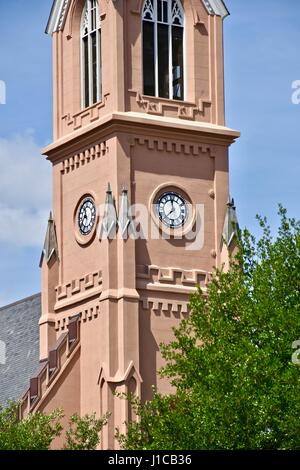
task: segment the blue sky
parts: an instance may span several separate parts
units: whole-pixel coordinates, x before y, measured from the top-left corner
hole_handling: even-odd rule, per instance
[[[277,205],[280,201],[288,208],[290,215],[300,218],[300,171],[299,144],[300,106],[291,104],[292,82],[300,78],[300,24],[300,0],[226,0],[231,15],[224,23],[225,43],[226,108],[227,125],[242,131],[241,139],[232,146],[230,155],[231,183],[231,192],[235,199],[241,226],[246,226],[257,234],[256,213],[266,215],[275,231]],[[38,267],[47,217],[51,204],[50,166],[39,154],[39,149],[52,140],[52,98],[51,39],[43,33],[53,0],[12,0],[0,3],[0,80],[5,81],[7,88],[6,105],[0,105],[0,306],[40,291],[40,272]]]

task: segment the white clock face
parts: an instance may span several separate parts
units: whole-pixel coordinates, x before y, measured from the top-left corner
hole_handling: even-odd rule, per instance
[[[166,225],[171,228],[178,228],[184,225],[187,218],[188,212],[187,204],[183,197],[178,194],[174,192],[167,192],[161,196],[157,202],[157,208],[160,220]]]
[[[96,209],[95,204],[92,198],[88,198],[84,199],[80,206],[78,213],[78,224],[80,232],[83,235],[89,235],[93,229],[94,226],[96,221]]]

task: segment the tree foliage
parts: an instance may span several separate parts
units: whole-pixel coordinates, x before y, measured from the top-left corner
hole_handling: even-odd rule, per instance
[[[55,438],[61,436],[63,429],[61,422],[64,416],[63,411],[58,409],[48,414],[38,412],[29,414],[25,419],[20,420],[18,416],[19,404],[12,401],[6,408],[0,408],[0,450],[49,450],[52,443]],[[107,421],[107,416],[97,419],[95,415],[87,415],[82,418],[76,414],[70,418],[68,431],[66,430],[65,442],[64,450],[91,450],[96,449],[100,441],[100,432]]]
[[[26,418],[19,421],[18,414],[19,403],[11,403],[6,409],[0,409],[0,450],[48,450],[55,437],[59,436],[62,431],[61,421],[63,414],[61,410],[57,410],[47,415],[40,413],[31,414]]]
[[[70,422],[70,427],[66,434],[66,443],[65,448],[68,450],[92,450],[96,449],[99,442],[99,434],[106,423],[107,423],[108,415],[107,415],[100,419],[96,418],[95,414],[91,415],[87,415],[82,418],[77,414],[76,414],[71,417]]]
[[[300,223],[287,217],[286,209],[279,207],[280,225],[277,236],[273,239],[266,219],[258,218],[262,231],[262,236],[258,241],[246,230],[242,233],[238,255],[232,262],[229,272],[215,271],[206,293],[200,290],[190,299],[191,315],[174,330],[175,339],[171,344],[161,346],[166,365],[160,374],[169,379],[176,389],[173,395],[163,396],[155,392],[153,401],[142,404],[135,398],[133,405],[139,420],[128,425],[128,435],[117,435],[123,448],[132,449],[300,449],[300,370],[292,361],[292,343],[300,337]]]

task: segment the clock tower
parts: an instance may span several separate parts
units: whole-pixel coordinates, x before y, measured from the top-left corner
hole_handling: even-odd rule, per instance
[[[115,393],[133,392],[144,400],[151,399],[153,385],[166,394],[172,389],[157,373],[163,364],[159,343],[172,340],[172,330],[188,313],[189,297],[199,285],[205,289],[213,269],[228,263],[228,251],[234,248],[235,209],[229,201],[228,176],[228,148],[240,134],[225,126],[224,109],[223,20],[229,13],[222,0],[54,0],[47,28],[53,42],[54,115],[54,141],[43,151],[53,169],[53,210],[50,216],[41,260],[42,278],[42,314],[40,320],[40,369],[31,380],[29,389],[23,398],[22,414],[62,407],[67,415],[97,412],[98,417],[110,411],[110,417],[102,437],[102,448],[115,448],[115,428],[124,429],[124,423],[133,418],[130,405]]]

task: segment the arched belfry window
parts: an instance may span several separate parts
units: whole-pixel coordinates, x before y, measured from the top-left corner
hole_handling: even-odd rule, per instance
[[[184,100],[184,11],[180,0],[145,0],[142,13],[143,25],[143,66],[144,94],[154,96],[178,100]]]
[[[85,108],[101,100],[102,85],[101,54],[101,25],[98,1],[96,0],[86,0],[83,12],[81,24],[81,65],[82,71],[81,75],[82,99],[82,106]]]

